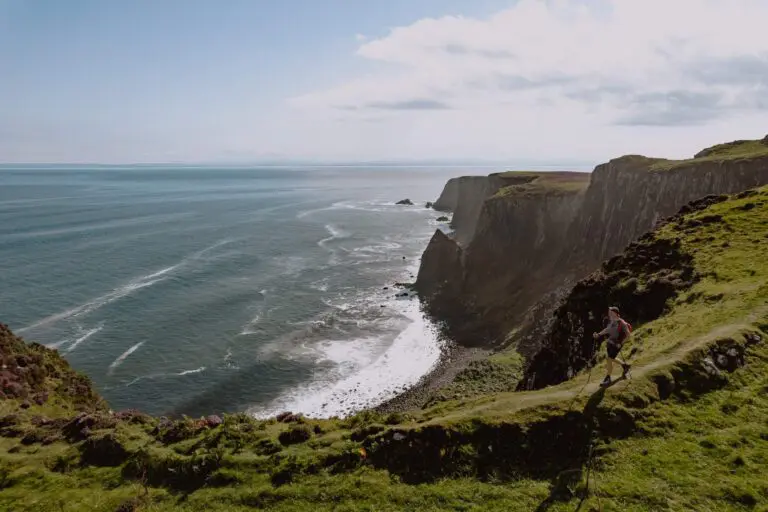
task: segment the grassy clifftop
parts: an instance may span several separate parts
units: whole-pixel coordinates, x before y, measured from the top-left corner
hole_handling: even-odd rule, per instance
[[[656,163],[651,166],[651,171],[666,171],[678,169],[700,164],[704,162],[721,162],[729,160],[752,160],[758,158],[764,158],[768,157],[768,135],[763,140],[739,140],[727,143],[719,144],[703,150],[696,154],[693,159],[677,160],[663,160]]]
[[[348,419],[312,420],[292,415],[261,422],[243,415],[173,420],[149,417],[135,411],[111,412],[104,409],[84,378],[76,376],[57,354],[37,345],[27,346],[4,329],[2,333],[4,372],[13,367],[13,379],[3,372],[5,397],[0,403],[0,510],[26,511],[315,510],[355,511],[438,510],[571,511],[580,510],[669,511],[768,510],[768,341],[768,264],[764,256],[768,240],[768,187],[732,197],[718,197],[692,206],[629,249],[604,273],[618,278],[607,281],[592,275],[578,286],[581,302],[602,306],[603,295],[631,289],[627,297],[638,297],[675,273],[658,273],[664,264],[632,266],[643,250],[651,262],[660,256],[647,248],[672,243],[690,268],[691,280],[667,294],[658,313],[634,322],[635,333],[625,353],[633,351],[634,377],[601,390],[602,369],[590,370],[595,361],[586,362],[569,381],[534,391],[492,393],[468,399],[453,395],[431,407],[405,414],[362,413]],[[50,393],[47,401],[33,399],[41,392]],[[25,372],[32,362],[39,370]]]
[[[582,172],[553,172],[517,171],[509,171],[490,175],[502,178],[506,184],[496,193],[494,197],[533,197],[543,195],[564,195],[576,193],[586,190],[589,183],[590,173]]]

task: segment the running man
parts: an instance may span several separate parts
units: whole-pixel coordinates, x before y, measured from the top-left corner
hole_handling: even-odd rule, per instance
[[[631,326],[620,317],[619,309],[612,305],[608,310],[609,323],[607,327],[601,331],[593,334],[594,339],[598,339],[607,334],[608,338],[606,345],[607,356],[606,367],[607,374],[601,385],[608,386],[611,382],[611,376],[614,362],[622,366],[623,371],[622,378],[626,378],[629,374],[631,366],[627,363],[618,357],[620,351],[623,344],[629,336],[631,332]]]

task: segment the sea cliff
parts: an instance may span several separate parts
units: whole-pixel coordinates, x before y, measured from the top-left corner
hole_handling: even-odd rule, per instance
[[[634,155],[626,155],[597,166],[592,173],[505,173],[450,180],[438,200],[439,208],[454,211],[454,233],[451,237],[439,232],[434,235],[423,256],[416,285],[428,312],[443,323],[451,337],[461,345],[499,348],[515,343],[518,351],[529,359],[541,349],[556,308],[574,283],[599,267],[602,261],[610,258],[690,201],[712,194],[730,194],[768,183],[768,140],[736,141],[702,150],[689,160],[670,160]],[[457,212],[462,212],[462,218],[456,221]]]

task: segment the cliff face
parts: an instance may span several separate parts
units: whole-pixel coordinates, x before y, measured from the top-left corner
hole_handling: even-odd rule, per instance
[[[538,296],[543,287],[521,287],[516,284],[531,273],[542,274],[547,264],[553,264],[571,220],[579,209],[588,177],[586,173],[553,173],[549,176],[527,173],[508,173],[489,177],[503,184],[494,195],[481,202],[470,235],[469,228],[457,233],[465,236],[452,239],[441,233],[436,233],[425,252],[418,275],[417,286],[432,315],[446,321],[454,338],[467,345],[493,345],[505,327],[516,318],[515,311],[508,306],[513,303],[529,301]]]
[[[591,175],[580,173],[509,173],[492,175],[486,185],[472,185],[478,189],[465,211],[478,209],[477,202],[484,194],[473,226],[469,214],[458,223],[455,241],[446,237],[431,245],[422,261],[417,284],[429,312],[445,322],[454,338],[461,344],[493,346],[514,340],[523,354],[530,357],[538,352],[560,298],[567,286],[598,268],[601,262],[619,253],[631,242],[653,228],[660,220],[673,214],[690,201],[711,194],[734,193],[768,183],[768,141],[762,140],[716,146],[699,153],[700,157],[685,161],[673,161],[628,155],[598,166]],[[446,186],[442,206],[460,210],[462,198],[460,180]],[[499,188],[491,196],[486,194],[500,182]]]
[[[768,183],[768,156],[753,159],[713,160],[693,161],[675,166],[662,160],[627,155],[596,167],[584,202],[584,206],[575,220],[569,245],[579,250],[565,255],[564,264],[571,266],[576,265],[586,271],[592,270],[604,260],[618,253],[633,240],[653,227],[656,222],[677,212],[682,205],[710,194],[728,194],[738,192]]]
[[[504,181],[496,176],[470,176],[455,178],[449,180],[440,196],[433,206],[436,210],[453,212],[451,227],[455,230],[454,238],[462,244],[466,244],[471,241],[480,211],[485,200],[493,195],[504,185]]]

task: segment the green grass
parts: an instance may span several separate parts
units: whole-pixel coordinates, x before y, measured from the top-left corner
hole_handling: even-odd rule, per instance
[[[654,164],[650,168],[651,171],[667,171],[687,167],[698,164],[702,162],[719,162],[731,160],[761,158],[768,157],[768,144],[760,140],[741,140],[714,146],[703,151],[701,156],[690,159],[678,160],[663,160]]]
[[[20,411],[20,400],[0,400],[0,511],[114,511],[129,501],[142,511],[202,510],[353,511],[439,510],[490,511],[574,511],[583,497],[582,510],[659,511],[767,511],[768,499],[768,325],[768,187],[756,193],[718,203],[663,226],[655,236],[680,239],[681,249],[692,255],[700,280],[669,303],[669,311],[658,319],[637,327],[629,346],[640,349],[633,361],[638,375],[603,392],[595,390],[600,370],[586,371],[565,383],[542,390],[520,393],[507,391],[521,370],[521,358],[511,348],[469,368],[445,391],[446,395],[430,407],[405,414],[382,415],[367,411],[346,419],[275,421],[258,421],[243,415],[228,415],[219,428],[199,428],[192,418],[161,426],[159,419],[94,427],[91,438],[114,432],[127,454],[114,468],[82,463],[82,441],[23,444],[23,435],[48,428],[34,425],[36,417],[73,417],[64,395]],[[716,378],[705,375],[701,361],[724,343],[744,351],[745,366]],[[585,425],[594,443],[590,458],[568,449],[583,442]],[[747,345],[742,335],[762,331],[763,343]],[[386,444],[396,431],[408,436],[405,445]],[[662,396],[663,381],[677,386],[669,396]],[[2,427],[5,417],[18,414],[11,427]],[[514,457],[537,456],[524,464]],[[424,477],[411,481],[420,470]]]
[[[529,197],[547,194],[552,195],[567,195],[585,191],[589,183],[590,173],[578,172],[553,172],[517,171],[508,171],[494,175],[505,180],[508,184],[500,189],[494,197]]]

